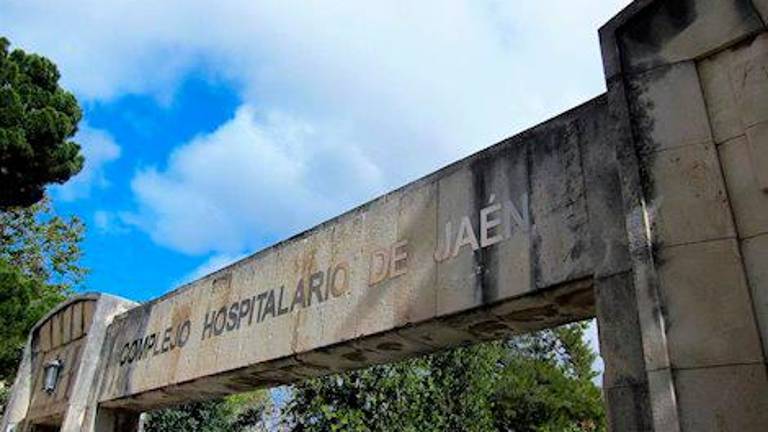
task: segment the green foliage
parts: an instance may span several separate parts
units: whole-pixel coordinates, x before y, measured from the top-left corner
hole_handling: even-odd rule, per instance
[[[269,390],[258,390],[227,397],[225,401],[231,414],[228,431],[238,432],[245,431],[267,431],[267,416],[273,408]]]
[[[285,410],[287,427],[296,432],[313,431],[442,431],[446,430],[531,432],[592,431],[603,430],[603,415],[600,390],[591,382],[595,375],[591,368],[595,355],[582,339],[586,324],[581,323],[498,342],[481,344],[447,351],[394,364],[378,366],[345,374],[314,379],[295,385],[292,397]]]
[[[267,430],[265,422],[265,414],[271,406],[267,390],[261,390],[233,396],[219,400],[189,403],[177,407],[160,410],[149,413],[144,425],[145,432],[185,431],[222,432],[262,431]]]
[[[498,385],[496,394],[498,411],[497,415],[506,431],[525,432],[595,431],[603,429],[604,416],[600,390],[593,383],[596,373],[591,368],[596,355],[582,339],[586,323],[578,323],[534,334],[515,337],[509,341],[510,355]]]
[[[228,426],[230,414],[224,401],[217,401],[219,400],[183,404],[175,408],[156,411],[148,414],[144,427],[145,432],[184,431],[216,432],[228,430]]]
[[[496,343],[452,350],[426,357],[421,357],[390,365],[378,366],[341,375],[320,378],[297,384],[286,410],[287,417],[294,431],[440,431],[451,430],[476,431],[493,430],[493,406],[484,402],[492,399],[497,366],[503,359],[503,352]]]
[[[0,380],[10,382],[16,370],[27,336],[33,325],[53,307],[66,298],[73,288],[82,282],[86,272],[79,264],[82,253],[80,247],[84,230],[84,224],[77,218],[63,218],[53,214],[48,198],[30,207],[0,211]]]
[[[0,416],[5,410],[5,408],[10,399],[11,387],[4,383],[0,382]]]
[[[10,42],[5,38],[0,37],[0,186],[0,210],[16,206],[28,206],[42,199],[45,185],[52,183],[63,183],[81,170],[84,160],[79,145],[71,140],[76,132],[82,113],[75,97],[58,85],[59,73],[56,65],[46,58],[35,54],[28,54],[19,49],[9,50]]]

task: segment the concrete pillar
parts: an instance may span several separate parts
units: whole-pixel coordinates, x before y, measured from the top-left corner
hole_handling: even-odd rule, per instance
[[[135,306],[135,302],[97,293],[84,293],[71,298],[57,307],[37,323],[31,332],[12,392],[12,396],[0,425],[0,430],[20,432],[39,429],[43,427],[55,427],[63,432],[90,430],[93,423],[92,409],[96,406],[100,381],[101,352],[109,325],[115,316]],[[60,357],[65,364],[56,389],[51,395],[43,392],[41,383],[45,360]]]
[[[765,321],[763,274],[767,263],[759,245],[765,195],[761,124],[767,93],[762,44],[766,24],[751,1],[682,0],[678,1],[636,1],[600,30],[612,114],[616,115],[616,126],[623,129],[617,145],[633,269],[633,285],[642,340],[642,356],[654,431],[761,431],[768,422],[768,378],[765,365],[764,333],[759,332]],[[612,430],[642,430],[644,419],[635,417],[631,426],[615,423],[615,413],[631,413],[636,407],[636,398],[611,398],[607,388]],[[598,312],[602,323],[632,325],[630,316],[618,324],[606,320],[606,295],[598,296]],[[621,365],[622,352],[610,353],[606,362]],[[610,345],[611,333],[602,331],[603,345]],[[635,390],[632,396],[641,396],[642,388]],[[758,168],[747,170],[750,162]]]
[[[625,139],[626,134],[622,127],[624,116],[622,109],[626,106],[607,96],[600,103],[605,108],[599,116],[586,117],[590,120],[579,124],[582,160],[586,175],[586,186],[591,238],[590,257],[594,266],[594,289],[601,353],[604,360],[603,391],[607,409],[609,429],[616,431],[652,431],[652,424],[648,381],[644,365],[642,329],[638,307],[633,268],[634,259],[630,251],[630,237],[627,233],[627,225],[633,221],[625,216],[625,204],[627,193],[622,186],[618,147]]]
[[[768,281],[766,273],[768,258],[768,76],[765,72],[768,67],[768,32],[729,49],[708,57],[698,63],[700,77],[719,157],[734,218],[741,255],[743,256],[753,304],[763,345],[764,355],[768,355]]]
[[[631,432],[652,431],[652,425],[648,382],[643,360],[643,349],[639,318],[636,312],[637,301],[631,272],[624,273],[596,280],[595,285],[596,303],[600,344],[600,348],[605,364],[603,379],[603,390],[607,411],[607,422],[610,430]]]
[[[30,333],[24,352],[12,389],[11,395],[5,409],[0,427],[3,432],[10,430],[17,432],[22,432],[24,429],[24,420],[26,417],[29,406],[31,392],[32,378],[32,360],[31,356],[32,336]]]

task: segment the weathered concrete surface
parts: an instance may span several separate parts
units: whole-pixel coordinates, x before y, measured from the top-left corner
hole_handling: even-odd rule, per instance
[[[738,235],[738,242],[750,288],[751,302],[760,331],[765,358],[768,355],[768,286],[764,275],[768,254],[764,239],[768,234],[768,160],[768,136],[763,132],[768,121],[768,35],[765,33],[698,62],[698,67],[709,113],[713,119],[712,126]]]
[[[764,23],[750,0],[680,0],[666,1],[640,0],[634,2],[602,28],[603,38],[602,47],[606,76],[609,80],[621,73],[625,74],[648,70],[661,65],[683,61],[692,60],[727,47],[749,35],[765,31]],[[613,37],[617,41],[604,43]]]
[[[768,0],[752,0],[752,3],[759,13],[762,19],[764,25],[768,24]]]
[[[759,232],[766,195],[760,179],[764,170],[752,169],[750,165],[762,166],[762,151],[748,150],[750,133],[759,147],[761,131],[748,125],[759,124],[764,108],[766,87],[762,43],[766,28],[756,3],[748,1],[684,0],[676,1],[637,1],[600,30],[611,108],[629,129],[617,149],[633,267],[647,389],[641,386],[624,391],[632,394],[614,402],[609,412],[632,412],[643,397],[650,401],[653,423],[648,429],[636,421],[633,426],[639,430],[689,431],[714,430],[761,430],[768,421],[768,379],[765,372],[765,344],[757,323],[765,320],[766,309],[761,307],[761,270],[752,270],[766,265],[760,247],[748,248],[752,236]]]
[[[627,272],[597,280],[595,286],[595,291],[601,354],[606,361],[603,377],[603,392],[607,407],[607,416],[609,431],[637,431],[652,430],[651,408],[649,394],[649,387],[643,360],[643,346],[640,331],[639,317],[636,311],[637,305],[637,298],[631,272]]]
[[[592,278],[598,262],[600,273],[608,275],[629,270],[628,256],[624,253],[621,208],[615,166],[602,166],[599,155],[610,143],[605,101],[602,97],[544,124],[499,144],[165,296],[115,318],[102,356],[106,364],[100,402],[106,407],[156,406],[173,403],[193,392],[201,398],[257,386],[287,383],[306,377],[375,364],[456,345],[544,327],[593,316]],[[592,217],[614,217],[595,220],[602,235],[592,239]],[[589,213],[588,203],[595,195],[595,215]]]
[[[84,420],[87,407],[94,402],[93,383],[99,379],[99,353],[103,345],[107,326],[114,316],[136,306],[136,303],[97,293],[86,293],[71,298],[52,311],[38,322],[31,332],[22,363],[0,429],[4,431],[13,426],[19,431],[34,425],[61,426],[62,431],[80,431],[88,428]],[[61,360],[64,366],[55,391],[51,395],[45,392],[42,385],[44,365],[55,358]]]

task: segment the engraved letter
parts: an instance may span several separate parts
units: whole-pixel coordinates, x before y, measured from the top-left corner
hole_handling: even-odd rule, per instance
[[[472,227],[471,222],[468,216],[464,216],[461,221],[457,236],[456,242],[452,256],[457,256],[461,248],[466,245],[470,245],[473,251],[478,249],[479,247],[477,239]]]
[[[331,280],[331,292],[334,297],[338,297],[342,295],[347,291],[349,284],[349,266],[347,262],[341,262],[335,266]]]
[[[274,318],[276,314],[275,309],[275,300],[274,291],[273,289],[269,291],[266,303],[261,319],[263,321],[266,317],[269,313]]]
[[[187,343],[191,330],[191,324],[190,320],[186,320],[177,330],[177,345],[180,349]]]
[[[391,249],[390,274],[390,279],[406,273],[408,268],[407,263],[408,255],[407,250],[408,240],[403,240],[394,244]]]
[[[280,292],[278,304],[278,310],[277,312],[278,316],[289,312],[289,310],[287,306],[284,307],[283,304],[284,293],[285,289],[283,285],[280,288]]]
[[[493,229],[501,225],[501,215],[499,215],[492,217],[493,214],[498,212],[502,209],[500,204],[493,204],[495,198],[495,194],[491,194],[488,207],[481,209],[480,214],[480,246],[484,248],[497,243],[503,240],[503,236],[499,229],[496,229],[493,235],[490,234]]]
[[[240,309],[239,311],[240,304],[239,302],[235,302],[230,305],[229,310],[228,318],[226,326],[226,331],[233,331],[236,327],[239,328],[239,321]]]
[[[300,279],[297,285],[294,296],[291,306],[290,311],[293,312],[294,308],[298,303],[302,308],[306,307],[303,279]]]
[[[311,306],[312,304],[312,293],[315,293],[318,299],[318,303],[322,303],[325,299],[323,297],[321,288],[324,282],[324,272],[320,271],[314,273],[310,276],[308,284],[309,290],[308,301],[308,305]]]
[[[449,258],[451,252],[452,236],[452,222],[448,221],[445,225],[445,232],[442,250],[438,247],[434,253],[434,258],[436,262],[441,262]]]
[[[530,221],[528,195],[524,193],[521,198],[521,203],[522,205],[520,210],[510,201],[505,201],[505,211],[508,215],[508,222],[506,232],[507,237],[511,236],[512,226],[511,228],[512,223],[516,224],[523,232],[530,232]]]
[[[216,313],[214,312],[208,311],[205,316],[203,330],[201,340],[203,340],[211,336],[211,332],[213,328],[213,324]]]
[[[373,252],[371,256],[369,282],[369,286],[375,285],[385,280],[387,276],[389,265],[389,251],[382,249],[380,249]]]

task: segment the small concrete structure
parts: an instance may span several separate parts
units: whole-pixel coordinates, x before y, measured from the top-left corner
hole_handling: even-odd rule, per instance
[[[768,34],[768,0],[637,0],[599,30],[608,92],[577,108],[151,302],[139,306],[106,296],[88,295],[71,299],[33,329],[1,430],[135,431],[140,411],[392,361],[456,345],[497,338],[597,316],[605,368],[604,391],[611,431],[764,431],[768,426]],[[58,357],[64,364],[56,391],[42,392],[43,365]]]
[[[136,307],[136,303],[98,293],[86,293],[70,298],[48,314],[32,329],[3,419],[3,431],[16,430],[57,430],[61,424],[82,424],[83,413],[97,401],[93,383],[99,380],[100,368],[100,356],[107,332],[107,328],[115,316]],[[62,367],[55,387],[51,392],[44,389],[45,366],[54,360],[61,361]]]

